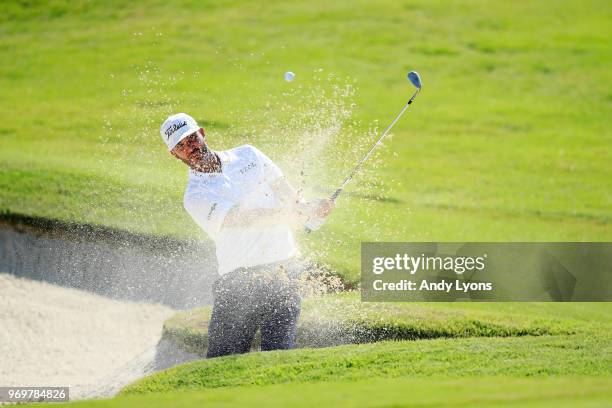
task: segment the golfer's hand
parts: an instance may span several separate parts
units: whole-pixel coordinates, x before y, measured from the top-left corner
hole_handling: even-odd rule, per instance
[[[330,214],[332,209],[334,205],[334,201],[330,199],[317,199],[319,200],[314,200],[307,203],[305,205],[307,217],[305,224],[306,230],[308,232],[318,230],[325,222],[325,218]]]
[[[324,199],[319,199],[314,201],[313,209],[311,213],[311,218],[326,218],[331,212],[334,206],[334,200],[328,198]]]

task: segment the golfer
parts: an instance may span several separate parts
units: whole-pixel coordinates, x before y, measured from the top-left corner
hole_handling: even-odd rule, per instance
[[[223,151],[212,151],[207,144],[205,132],[192,117],[183,112],[169,117],[161,126],[160,133],[171,154],[189,167],[189,177],[184,196],[184,207],[198,225],[208,234],[215,244],[220,278],[213,285],[214,304],[208,332],[209,338],[207,358],[249,352],[256,330],[261,329],[261,350],[288,349],[292,347],[301,303],[295,279],[300,273],[297,258],[299,254],[292,231],[292,226],[305,223],[310,219],[324,219],[331,211],[334,202],[325,199],[304,203],[285,178],[281,169],[263,153],[249,144]]]

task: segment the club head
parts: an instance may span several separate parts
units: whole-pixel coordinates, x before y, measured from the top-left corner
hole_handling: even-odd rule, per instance
[[[410,81],[417,89],[421,89],[422,86],[421,81],[419,74],[415,71],[410,71],[407,76],[407,77]]]

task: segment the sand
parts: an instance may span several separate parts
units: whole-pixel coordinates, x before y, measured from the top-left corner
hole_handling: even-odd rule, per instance
[[[155,356],[157,344],[161,337],[163,321],[175,312],[167,306],[114,300],[79,290],[61,287],[38,281],[20,278],[0,272],[0,386],[70,386],[70,400],[94,397],[105,397],[113,395],[123,386],[145,374]]]

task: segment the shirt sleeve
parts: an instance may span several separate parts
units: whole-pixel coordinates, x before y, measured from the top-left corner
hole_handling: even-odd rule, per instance
[[[234,205],[230,200],[224,199],[213,194],[193,193],[186,196],[184,200],[184,206],[186,210],[197,224],[213,239],[221,230],[223,223],[227,214]]]
[[[264,180],[268,183],[272,183],[279,178],[283,177],[284,175],[281,169],[266,155],[258,149],[252,146],[253,151],[254,150],[263,169]]]

